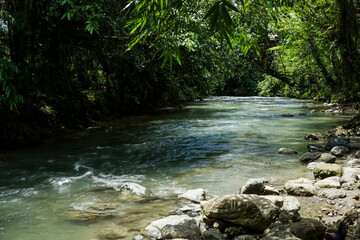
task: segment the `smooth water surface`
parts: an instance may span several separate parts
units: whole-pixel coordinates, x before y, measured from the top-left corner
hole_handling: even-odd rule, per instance
[[[108,226],[116,224],[124,234],[124,239],[131,239],[153,220],[168,215],[176,210],[180,205],[176,196],[186,190],[200,187],[205,189],[209,197],[221,194],[236,193],[240,187],[248,178],[263,177],[270,178],[273,184],[281,184],[287,180],[309,175],[299,161],[300,155],[292,156],[277,155],[277,150],[281,147],[290,147],[302,154],[306,151],[306,142],[302,139],[306,133],[323,131],[334,126],[352,117],[348,115],[317,113],[308,113],[320,105],[310,101],[281,98],[241,97],[213,97],[201,102],[192,103],[181,109],[160,113],[124,119],[124,123],[103,131],[90,134],[80,134],[39,146],[0,154],[0,239],[13,240],[29,240],[72,239],[81,240],[98,239],[98,234]],[[97,203],[118,203],[114,217],[90,219],[86,221],[70,220],[66,211],[81,210]],[[121,185],[128,182],[139,183],[152,191],[158,198],[146,201],[130,201],[122,199],[118,190]],[[295,117],[284,117],[280,114],[295,114]]]

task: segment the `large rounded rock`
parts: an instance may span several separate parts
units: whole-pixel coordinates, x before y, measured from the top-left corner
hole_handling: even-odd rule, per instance
[[[296,155],[297,153],[298,152],[294,150],[289,148],[281,148],[278,150],[278,154],[291,155]]]
[[[260,195],[264,194],[265,185],[264,184],[266,181],[266,179],[262,178],[251,178],[253,179],[249,179],[241,189],[240,192],[242,194],[255,194]]]
[[[241,226],[248,230],[259,232],[263,231],[272,222],[278,217],[280,210],[270,201],[264,198],[254,195],[243,194],[239,195],[227,195],[216,197],[210,200],[205,202],[201,202],[202,212],[204,217],[207,218],[207,222],[211,221],[215,221],[217,219],[223,220],[231,223],[237,225]]]
[[[358,150],[357,152],[356,150],[355,156],[356,158],[360,158],[360,150]]]
[[[178,196],[178,198],[188,200],[196,203],[200,203],[201,201],[205,200],[205,193],[204,189],[201,188],[197,189],[189,190],[182,194]]]
[[[304,178],[300,178],[296,180],[289,180],[289,181],[285,183],[284,187],[288,194],[298,196],[312,196],[317,194],[317,188],[315,187],[314,186],[312,181],[308,179]]]
[[[341,177],[342,175],[342,167],[339,165],[335,164],[321,163],[314,168],[313,173],[315,178],[317,178],[324,179],[328,177],[335,176]]]
[[[319,158],[322,154],[322,152],[308,152],[304,154],[300,157],[300,161],[304,163],[308,163],[314,161]]]
[[[350,152],[350,149],[348,147],[344,146],[336,146],[331,149],[331,154],[335,156],[343,156],[345,154]]]
[[[316,162],[334,163],[335,163],[336,159],[337,158],[333,155],[328,153],[323,153],[317,160],[316,158]]]
[[[333,177],[329,177],[319,181],[314,184],[315,187],[322,188],[340,188],[341,184],[340,181],[340,177],[335,176]]]

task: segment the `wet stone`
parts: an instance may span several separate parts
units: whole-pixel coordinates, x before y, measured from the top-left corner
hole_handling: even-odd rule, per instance
[[[69,220],[82,221],[88,221],[97,219],[102,218],[109,217],[113,216],[113,212],[104,211],[86,210],[69,210],[64,213],[65,218]]]
[[[314,161],[319,158],[322,154],[322,152],[308,152],[304,154],[300,157],[300,161],[304,163],[308,163]]]
[[[325,148],[320,145],[316,144],[308,144],[307,147],[308,151],[311,152],[325,152]]]

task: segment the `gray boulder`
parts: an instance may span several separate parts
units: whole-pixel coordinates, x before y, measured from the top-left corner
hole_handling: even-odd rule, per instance
[[[340,178],[341,177],[335,176],[331,177],[329,177],[319,181],[314,184],[315,187],[322,188],[339,188],[341,187]]]
[[[304,163],[308,163],[314,161],[319,158],[322,154],[322,152],[308,152],[304,154],[300,157],[300,161]]]
[[[340,182],[341,184],[348,183],[356,183],[359,179],[358,175],[354,172],[350,171],[347,171],[345,167],[344,169],[345,169],[343,174],[341,178],[340,177]]]
[[[325,145],[325,150],[330,151],[333,147],[338,146],[344,146],[349,147],[349,145],[350,139],[346,138],[330,138],[326,146]]]
[[[336,146],[331,149],[331,154],[335,156],[344,156],[342,155],[346,154],[350,152],[350,149],[348,147],[344,146]]]
[[[308,151],[311,152],[325,152],[325,148],[320,145],[316,144],[308,144],[307,147]]]
[[[317,160],[316,158],[316,162],[334,163],[335,163],[336,159],[337,158],[333,155],[328,153],[323,153]]]
[[[242,194],[255,194],[260,195],[264,194],[265,185],[264,184],[267,180],[263,178],[251,178],[253,179],[249,179],[241,189],[240,192]]]
[[[178,196],[178,198],[188,200],[196,203],[200,203],[201,201],[205,200],[205,193],[204,189],[201,188],[197,189],[189,190],[182,194]]]
[[[282,205],[281,210],[289,212],[292,212],[290,211],[296,212],[300,210],[300,204],[296,197],[288,196],[286,197],[284,197],[283,203],[283,207]]]
[[[241,226],[248,230],[257,232],[262,231],[267,228],[270,223],[275,221],[279,214],[280,210],[270,201],[264,198],[260,197],[256,195],[246,194],[242,194],[240,195],[227,195],[216,197],[206,202],[201,202],[202,212],[207,222],[213,222],[217,219],[223,220],[230,223]]]
[[[285,183],[284,187],[288,194],[298,196],[312,196],[317,194],[317,188],[313,186],[313,181],[310,180],[305,178],[300,178],[296,180],[289,180],[289,181]]]
[[[298,152],[294,150],[289,148],[281,148],[278,150],[278,154],[291,155],[296,155],[297,153]]]
[[[145,228],[146,234],[148,236],[151,238],[160,239],[162,239],[163,235],[162,231],[164,227],[168,225],[175,226],[179,226],[175,228],[174,229],[174,234],[176,234],[179,229],[183,227],[180,226],[187,227],[190,225],[193,225],[198,226],[196,223],[195,219],[190,217],[187,215],[172,215],[167,217],[157,220],[153,222]],[[167,229],[170,229],[163,233],[167,233],[172,231],[170,227],[168,226]]]
[[[314,177],[317,178],[324,179],[328,177],[335,176],[341,177],[342,175],[342,167],[339,165],[335,164],[321,163],[314,168],[313,173]]]
[[[173,239],[182,238],[190,240],[200,240],[201,238],[201,234],[199,229],[194,219],[184,221],[181,225],[169,225],[171,224],[166,225],[161,229],[162,237],[165,239]]]
[[[358,150],[355,154],[356,159],[357,158],[360,158],[360,150]]]

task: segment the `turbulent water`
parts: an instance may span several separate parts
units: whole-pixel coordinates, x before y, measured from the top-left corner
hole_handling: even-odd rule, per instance
[[[231,193],[236,193],[241,185],[249,178],[264,177],[270,178],[273,184],[281,184],[286,180],[308,175],[298,156],[284,156],[276,154],[279,147],[289,147],[303,154],[306,150],[306,142],[302,139],[306,133],[321,131],[334,126],[352,117],[348,115],[317,113],[309,113],[320,105],[312,102],[282,98],[240,97],[213,97],[201,102],[192,103],[181,109],[143,116],[133,117],[126,119],[115,127],[91,134],[80,134],[50,142],[44,145],[20,150],[0,153],[0,239],[13,240],[30,240],[71,239],[82,240],[97,239],[105,227],[117,225],[124,234],[125,239],[131,239],[152,221],[175,211],[180,205],[176,196],[186,190],[201,187],[205,189],[208,196]],[[96,203],[117,203],[113,217],[99,217],[80,221],[69,217],[69,212],[86,209]],[[128,182],[139,183],[152,191],[158,198],[145,201],[128,201],[122,198],[118,190],[121,185]],[[282,114],[295,114],[294,117],[279,116]]]

